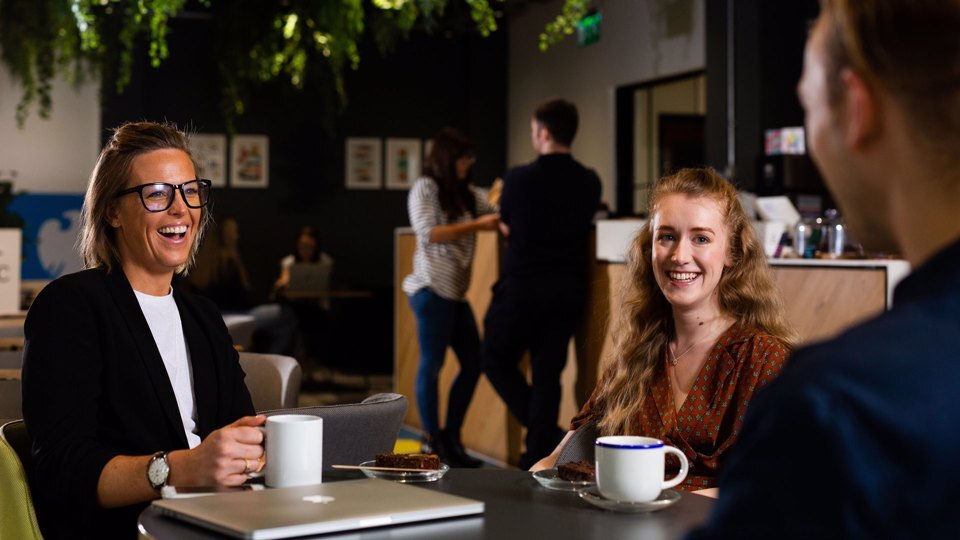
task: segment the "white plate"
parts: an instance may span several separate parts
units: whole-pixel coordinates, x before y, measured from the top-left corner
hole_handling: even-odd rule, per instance
[[[560,478],[557,468],[540,470],[532,473],[533,478],[537,480],[543,487],[554,490],[570,492],[576,492],[581,489],[596,485],[594,481],[571,481]]]
[[[631,512],[635,513],[644,512],[651,512],[661,510],[674,504],[681,499],[680,493],[675,490],[670,489],[662,491],[656,500],[648,502],[632,502],[609,499],[602,497],[595,486],[579,490],[579,496],[584,500],[600,508],[622,512]]]
[[[441,462],[440,469],[428,471],[386,471],[365,469],[361,469],[364,474],[371,478],[376,478],[403,483],[430,482],[438,480],[444,476],[449,470],[449,466]],[[372,460],[360,464],[361,467],[371,467],[375,466],[376,461]]]

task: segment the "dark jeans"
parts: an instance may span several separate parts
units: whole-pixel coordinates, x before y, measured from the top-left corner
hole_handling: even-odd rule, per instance
[[[438,382],[447,347],[452,347],[460,364],[460,371],[450,388],[445,429],[457,437],[480,375],[480,340],[472,310],[466,301],[452,301],[441,297],[425,287],[408,298],[417,319],[420,356],[416,382],[416,398],[424,430],[436,434],[439,430],[439,419]]]
[[[585,298],[585,280],[581,275],[531,278],[504,277],[495,284],[491,303],[484,320],[483,368],[489,380],[516,419],[527,428],[526,451],[520,462],[520,468],[526,468],[553,451],[565,432],[557,426],[561,393],[560,376],[566,364],[569,344],[580,318]],[[517,368],[525,350],[530,352],[532,384],[528,384],[526,376]]]

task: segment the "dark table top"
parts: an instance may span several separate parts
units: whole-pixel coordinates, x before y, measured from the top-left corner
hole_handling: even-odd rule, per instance
[[[478,500],[485,502],[485,513],[477,516],[325,535],[318,537],[325,540],[446,539],[533,540],[543,538],[595,538],[604,540],[634,538],[665,540],[682,538],[687,531],[706,520],[713,500],[699,495],[683,493],[680,501],[668,508],[654,513],[636,514],[620,513],[599,509],[580,499],[576,493],[552,491],[542,487],[526,471],[482,469],[453,469],[437,483],[414,484]],[[150,506],[139,517],[140,534],[162,540],[169,539],[187,540],[221,538],[216,533],[163,516]],[[326,474],[328,480],[360,478],[360,473],[340,471]]]

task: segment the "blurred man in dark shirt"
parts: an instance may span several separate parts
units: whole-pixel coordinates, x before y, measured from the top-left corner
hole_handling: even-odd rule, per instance
[[[568,344],[579,320],[584,304],[592,218],[599,205],[601,185],[597,174],[573,159],[570,150],[578,125],[578,109],[571,103],[557,98],[538,106],[531,122],[532,143],[539,157],[531,163],[512,169],[506,174],[500,204],[501,230],[507,238],[506,252],[500,279],[494,287],[494,295],[484,321],[484,369],[488,378],[518,421],[527,427],[526,452],[520,462],[521,468],[527,468],[552,451],[565,432],[557,424],[561,394],[560,375],[566,363]],[[524,351],[530,351],[532,386],[517,368]]]

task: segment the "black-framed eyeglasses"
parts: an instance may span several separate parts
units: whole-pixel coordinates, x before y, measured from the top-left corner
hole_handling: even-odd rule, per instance
[[[123,190],[116,194],[117,198],[132,193],[138,193],[141,201],[145,209],[151,212],[161,212],[166,210],[172,205],[176,192],[180,191],[182,197],[187,206],[191,208],[201,208],[207,205],[210,197],[211,181],[204,179],[196,179],[176,185],[160,182],[143,184]]]

